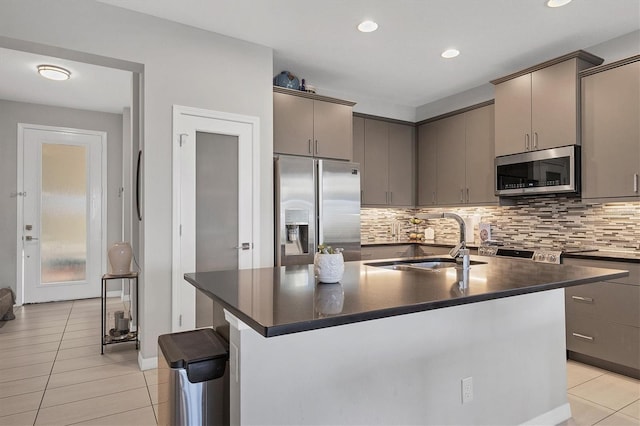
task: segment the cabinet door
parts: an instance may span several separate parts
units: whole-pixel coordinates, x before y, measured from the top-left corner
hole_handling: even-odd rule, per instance
[[[389,204],[395,206],[414,206],[414,130],[413,126],[391,123],[388,126],[389,130],[388,161],[388,176]]]
[[[577,60],[573,59],[550,66],[531,73],[531,121],[532,133],[531,138],[532,150],[536,150],[577,144],[577,101],[578,97],[577,86]]]
[[[366,172],[364,176],[363,199],[363,204],[368,205],[387,205],[388,201],[388,123],[376,120],[365,119],[365,156]]]
[[[463,204],[465,197],[465,114],[459,114],[438,121],[437,146],[437,201],[439,205]]]
[[[431,206],[436,204],[437,159],[436,157],[437,135],[437,122],[432,122],[419,126],[418,131],[418,168],[417,172],[418,178],[417,184],[418,188],[418,200],[417,204],[420,206]]]
[[[314,124],[313,129],[314,134],[315,156],[326,158],[342,159],[352,161],[353,142],[352,141],[353,133],[352,124],[353,126],[352,109],[350,106],[320,101],[313,101],[314,112],[313,115]]]
[[[364,178],[366,167],[364,155],[365,151],[365,141],[364,118],[360,117],[353,117],[353,161],[360,164],[360,177],[361,199],[362,204],[362,196],[364,184]]]
[[[640,174],[640,127],[637,120],[640,115],[640,61],[632,63],[582,78],[582,155],[583,175],[582,198],[631,197],[639,198],[640,194],[634,184],[635,174]]]
[[[527,151],[531,149],[531,73],[506,81],[495,86],[495,155],[500,156]]]
[[[279,93],[273,93],[274,105],[274,152],[278,153],[309,156],[313,156],[313,143],[314,109],[313,100]]]
[[[489,203],[496,202],[494,183],[494,105],[490,105],[466,112],[466,191],[465,198],[467,203]]]

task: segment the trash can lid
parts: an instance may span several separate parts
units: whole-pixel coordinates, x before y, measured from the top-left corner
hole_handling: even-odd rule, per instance
[[[213,329],[199,329],[189,331],[162,335],[158,337],[158,344],[166,361],[170,368],[181,368],[186,369],[190,381],[195,383],[219,377],[224,373],[225,365],[228,358],[228,345]]]

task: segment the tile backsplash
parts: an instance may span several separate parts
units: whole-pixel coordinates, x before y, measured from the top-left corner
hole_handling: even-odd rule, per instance
[[[422,213],[454,212],[466,219],[472,218],[491,224],[491,238],[513,246],[537,248],[593,248],[615,250],[640,250],[640,202],[614,203],[593,203],[578,198],[549,196],[515,198],[515,205],[509,206],[404,209],[384,208],[361,208],[361,234],[363,242],[391,240],[391,222],[401,221],[400,236],[406,238],[408,232],[414,229],[408,222],[409,217]],[[423,232],[427,226],[435,229],[435,243],[456,243],[459,239],[457,223],[450,219],[435,219],[419,226],[419,231]],[[477,224],[473,230],[479,243]]]

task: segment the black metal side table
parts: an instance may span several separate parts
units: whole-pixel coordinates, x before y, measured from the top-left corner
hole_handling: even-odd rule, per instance
[[[102,276],[102,282],[101,305],[102,310],[101,321],[102,325],[101,350],[101,354],[104,354],[104,349],[105,345],[135,341],[136,345],[136,350],[139,349],[139,344],[138,331],[140,326],[138,310],[138,272],[132,272],[132,273],[120,275],[106,274]],[[110,280],[128,280],[130,304],[131,304],[131,297],[135,296],[135,309],[133,312],[129,308],[130,320],[132,325],[134,318],[136,323],[136,330],[129,330],[125,333],[118,332],[115,327],[107,331],[106,328],[106,321],[107,311],[106,307],[107,283]],[[135,293],[132,293],[131,288],[132,280],[134,283]]]

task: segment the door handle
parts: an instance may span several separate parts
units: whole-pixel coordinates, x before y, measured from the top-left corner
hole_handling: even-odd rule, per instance
[[[538,133],[536,132],[534,132],[533,144],[533,148],[538,149]]]
[[[27,241],[39,240],[39,238],[34,237],[30,236],[26,236],[23,238]]]
[[[639,174],[637,173],[635,173],[633,179],[633,191],[634,193],[638,193],[639,181]]]
[[[308,139],[308,153],[311,154],[312,154],[312,150],[311,139]]]
[[[464,190],[462,187],[460,190],[460,202],[464,202]]]
[[[234,247],[235,249],[248,250],[252,248],[252,244],[247,242],[243,243],[240,244],[242,245]]]
[[[526,133],[525,136],[525,150],[528,151],[530,150],[530,138],[528,133]]]
[[[577,296],[573,295],[575,296],[572,296],[572,299],[578,301],[588,303],[593,303],[595,299],[587,297]]]
[[[466,190],[466,192],[467,204],[470,200],[470,191],[468,187]]]
[[[315,154],[318,155],[319,153],[319,144],[318,140],[315,140]]]

